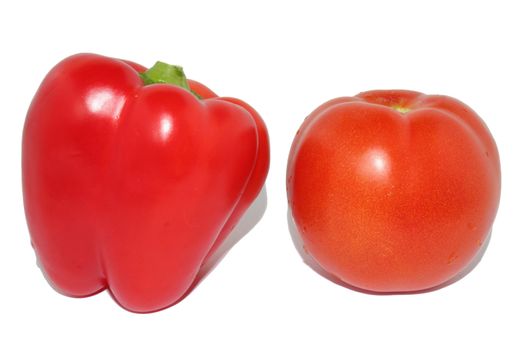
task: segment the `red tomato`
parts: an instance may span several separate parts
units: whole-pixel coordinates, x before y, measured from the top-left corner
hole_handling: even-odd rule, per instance
[[[289,155],[287,186],[290,209],[305,249],[325,271],[353,287],[376,292],[413,292],[435,287],[450,280],[467,267],[489,235],[497,211],[500,194],[500,168],[497,147],[486,125],[468,106],[450,97],[423,94],[411,91],[370,91],[351,97],[338,98],[323,104],[306,119],[296,136]]]

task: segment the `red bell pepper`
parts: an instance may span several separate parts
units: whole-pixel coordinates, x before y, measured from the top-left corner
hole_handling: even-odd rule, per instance
[[[121,306],[134,312],[149,312],[159,310],[178,302],[192,286],[201,267],[231,231],[263,187],[269,164],[269,147],[266,127],[256,111],[240,100],[219,97],[202,84],[186,79],[180,67],[159,63],[149,70],[135,63],[91,54],[80,54],[62,60],[45,78],[31,103],[24,128],[22,158],[24,203],[31,240],[44,272],[55,287],[64,294],[79,297],[89,296],[107,288]]]

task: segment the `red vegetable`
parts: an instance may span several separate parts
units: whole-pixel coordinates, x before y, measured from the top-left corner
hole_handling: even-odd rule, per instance
[[[108,288],[114,297],[124,307],[135,312],[149,312],[164,308],[180,300],[194,281],[199,269],[229,233],[262,188],[269,166],[268,136],[264,123],[255,111],[244,102],[231,98],[220,98],[202,84],[186,80],[180,67],[158,63],[148,71],[135,63],[89,54],[79,54],[61,61],[46,77],[35,96],[29,109],[24,130],[22,155],[24,202],[31,240],[43,269],[57,289],[70,296],[87,296]]]
[[[377,292],[411,292],[435,287],[450,280],[464,269],[478,252],[487,238],[495,217],[500,197],[500,169],[498,151],[490,132],[476,113],[464,104],[450,97],[426,95],[410,91],[370,91],[351,97],[338,98],[322,105],[307,118],[295,138],[289,157],[287,186],[290,209],[305,249],[324,270],[335,279],[361,289]]]

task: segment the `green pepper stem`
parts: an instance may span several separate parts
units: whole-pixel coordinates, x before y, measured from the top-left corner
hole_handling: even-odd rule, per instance
[[[159,84],[170,84],[175,85],[193,93],[197,98],[201,98],[197,94],[193,92],[190,88],[182,67],[176,65],[172,65],[159,61],[158,61],[149,69],[144,72],[139,74],[143,81],[144,85]]]

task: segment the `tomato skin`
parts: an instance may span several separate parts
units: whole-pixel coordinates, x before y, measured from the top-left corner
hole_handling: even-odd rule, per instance
[[[427,95],[412,91],[394,90],[365,92],[353,97],[344,97],[329,101],[318,108],[304,121],[293,142],[288,163],[287,185],[289,206],[304,248],[327,273],[354,287],[373,292],[413,292],[436,287],[452,279],[466,268],[478,252],[489,235],[499,204],[501,176],[497,147],[488,129],[476,113],[463,103],[447,96]]]

